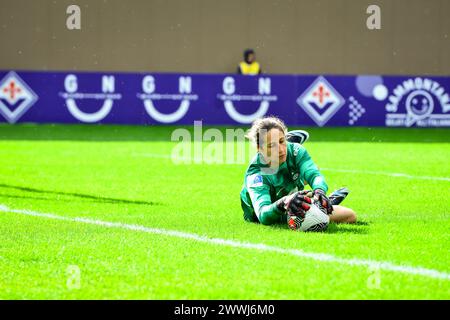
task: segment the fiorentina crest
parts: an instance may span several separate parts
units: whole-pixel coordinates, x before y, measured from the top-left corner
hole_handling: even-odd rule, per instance
[[[38,97],[33,91],[15,72],[11,71],[4,78],[0,80],[0,114],[10,123],[14,123],[37,101]]]
[[[303,93],[297,100],[297,102],[311,118],[315,121],[318,126],[322,126],[326,124],[331,117],[343,106],[345,100],[329,82],[323,77],[319,76]]]

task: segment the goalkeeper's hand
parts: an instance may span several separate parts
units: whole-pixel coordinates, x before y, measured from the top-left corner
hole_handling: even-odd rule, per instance
[[[286,212],[287,210],[288,215],[294,215],[304,217],[306,211],[309,210],[312,201],[310,197],[308,197],[308,191],[300,191],[282,198],[277,201],[277,206],[281,211]]]
[[[317,189],[315,190],[314,191],[314,196],[315,200],[317,200],[321,206],[325,209],[327,214],[329,215],[333,212],[333,208],[329,198],[326,196],[325,192],[321,189]]]

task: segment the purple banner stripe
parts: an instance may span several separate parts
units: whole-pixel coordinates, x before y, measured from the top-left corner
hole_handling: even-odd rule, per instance
[[[66,72],[0,71],[0,122],[18,123],[23,122],[48,123],[160,124],[182,124],[191,125],[196,121],[203,121],[203,125],[247,125],[257,118],[267,115],[275,115],[283,119],[288,125],[307,126],[382,126],[405,127],[450,127],[450,77],[361,75],[357,76],[313,75],[274,75],[246,76],[226,74],[182,74],[136,73]]]

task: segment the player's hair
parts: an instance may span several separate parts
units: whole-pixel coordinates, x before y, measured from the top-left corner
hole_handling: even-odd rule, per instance
[[[269,117],[259,118],[253,122],[251,128],[247,131],[246,138],[254,142],[259,149],[262,142],[263,136],[260,132],[267,132],[274,128],[281,130],[285,135],[287,131],[287,128],[283,121],[277,117],[273,116],[267,116]]]

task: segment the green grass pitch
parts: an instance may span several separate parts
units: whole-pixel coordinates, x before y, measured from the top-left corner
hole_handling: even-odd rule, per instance
[[[331,225],[324,233],[305,233],[289,231],[285,225],[269,227],[243,222],[239,194],[247,164],[173,164],[169,156],[175,144],[169,140],[174,127],[78,125],[0,125],[0,299],[450,299],[450,164],[450,130],[443,129],[310,128],[310,140],[304,145],[323,172],[331,189],[346,186],[352,191],[343,204],[357,211],[359,223],[355,225]],[[372,261],[372,265],[352,264],[352,261]],[[270,246],[271,250],[260,250],[258,245]],[[320,253],[333,258],[320,260]],[[105,222],[117,223],[110,228]],[[291,249],[304,255],[293,255]]]

